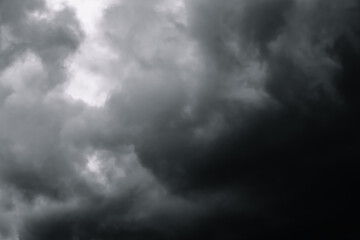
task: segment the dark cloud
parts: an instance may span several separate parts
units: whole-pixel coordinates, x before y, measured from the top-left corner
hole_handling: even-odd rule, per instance
[[[27,13],[47,8],[41,2],[1,1],[1,11],[1,44],[5,46],[1,52],[0,113],[0,235],[12,239],[18,231],[22,240],[63,239],[292,239],[314,238],[355,239],[359,237],[357,216],[359,212],[357,193],[359,158],[358,65],[360,57],[359,46],[359,1],[322,0],[312,1],[281,0],[227,1],[203,0],[185,1],[185,8],[180,11],[166,1],[135,0],[116,3],[107,9],[102,24],[106,42],[117,55],[117,59],[110,62],[108,75],[113,85],[111,95],[103,107],[93,108],[50,95],[68,79],[62,66],[70,55],[74,54],[85,37],[72,11],[66,8],[51,20],[32,18]],[[13,77],[11,69],[17,69],[18,60],[31,63],[21,65],[27,74]],[[18,78],[30,79],[21,83],[11,83]]]

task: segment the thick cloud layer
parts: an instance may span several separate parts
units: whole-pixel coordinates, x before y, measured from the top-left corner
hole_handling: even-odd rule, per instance
[[[360,52],[359,40],[359,0],[321,0],[224,0],[140,0],[110,1],[98,10],[96,30],[90,30],[80,12],[85,7],[64,1],[65,6],[55,9],[50,1],[3,1],[0,6],[0,238],[9,240],[76,239],[300,239],[308,238],[355,239],[360,237],[357,217],[359,213],[357,193],[359,166],[359,109],[358,88]],[[89,100],[89,90],[102,92],[107,96],[101,105]],[[98,89],[76,88],[76,84],[89,82]]]

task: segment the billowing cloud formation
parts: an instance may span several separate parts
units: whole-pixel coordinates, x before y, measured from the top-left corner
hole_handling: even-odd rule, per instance
[[[212,239],[294,239],[315,238],[358,239],[358,199],[355,190],[358,184],[359,99],[357,95],[359,84],[359,1],[323,0],[224,0],[144,0],[104,1],[103,5],[90,0],[88,9],[77,1],[2,1],[0,6],[0,238],[9,240],[76,239]]]

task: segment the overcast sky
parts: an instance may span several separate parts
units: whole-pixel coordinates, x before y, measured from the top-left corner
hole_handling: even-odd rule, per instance
[[[174,240],[197,239],[220,240],[251,239],[360,239],[359,203],[360,115],[360,1],[354,0],[0,0],[0,240]]]

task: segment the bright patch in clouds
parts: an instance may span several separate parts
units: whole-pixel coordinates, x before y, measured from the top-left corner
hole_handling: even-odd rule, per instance
[[[105,9],[111,4],[112,0],[47,0],[47,4],[50,9],[57,11],[63,9],[66,5],[74,9],[77,16],[84,29],[88,33],[93,33],[97,31],[97,24],[101,18]]]
[[[107,97],[107,93],[101,90],[101,84],[104,80],[101,75],[96,75],[90,72],[86,68],[82,68],[72,64],[73,69],[71,75],[71,80],[68,85],[66,89],[66,93],[76,100],[80,100],[83,101],[89,105],[99,107],[103,105],[106,101]]]
[[[86,155],[86,161],[85,166],[80,168],[80,172],[87,181],[94,187],[100,190],[104,194],[113,192],[112,191],[121,185],[118,184],[131,175],[131,171],[138,170],[133,163],[135,160],[133,154],[128,154],[119,158],[114,156],[109,155],[106,151],[93,151]]]
[[[85,34],[85,39],[77,53],[68,61],[67,68],[70,78],[66,87],[65,93],[74,99],[82,101],[89,105],[89,106],[100,107],[105,103],[110,90],[108,76],[106,76],[106,63],[114,58],[114,56],[104,43],[102,33],[98,27],[99,22],[101,21],[104,10],[111,4],[110,0],[101,1],[97,0],[89,0],[85,1],[79,0],[47,0],[49,8],[54,11],[58,11],[67,6],[71,7],[75,12]]]
[[[69,74],[69,80],[64,93],[76,100],[81,101],[92,107],[100,107],[104,105],[109,96],[114,84],[109,67],[113,61],[117,61],[118,57],[111,48],[105,39],[103,29],[99,27],[103,17],[104,11],[115,2],[111,0],[100,1],[98,0],[47,0],[48,5],[50,10],[54,11],[58,11],[67,6],[71,7],[75,12],[85,34],[85,39],[76,54],[68,60],[67,67]],[[173,0],[169,1],[165,1],[157,7],[160,12],[169,13],[176,17],[175,21],[185,24],[185,8],[182,0]]]

